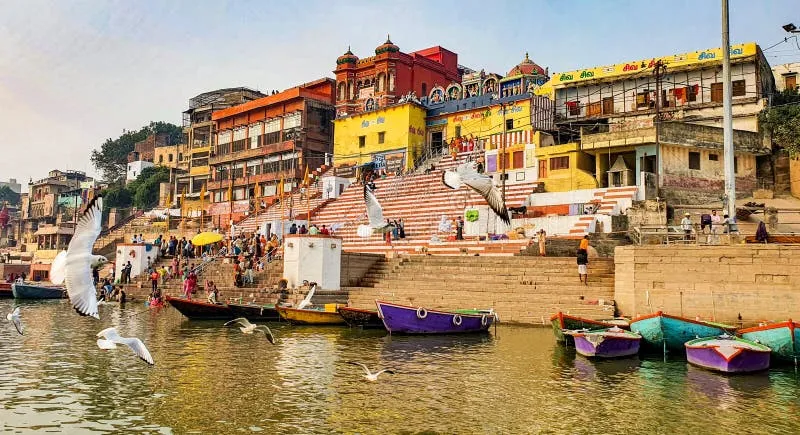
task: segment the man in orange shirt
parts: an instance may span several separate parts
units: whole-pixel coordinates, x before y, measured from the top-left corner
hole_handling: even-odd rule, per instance
[[[589,239],[588,235],[586,235],[582,238],[580,242],[579,249],[586,250],[588,253],[589,242],[588,238]]]

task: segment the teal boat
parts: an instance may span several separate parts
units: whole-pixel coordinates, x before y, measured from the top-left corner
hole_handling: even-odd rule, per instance
[[[26,283],[14,283],[12,286],[12,292],[14,297],[18,299],[61,299],[67,297],[67,292],[63,287],[57,286],[49,286],[37,285]]]
[[[652,348],[668,351],[685,352],[684,343],[699,338],[717,336],[735,331],[735,327],[718,323],[696,320],[665,314],[660,311],[653,314],[642,316],[631,321],[630,327],[632,331],[641,335],[646,344]]]
[[[800,358],[800,323],[789,320],[787,321],[737,330],[737,334],[743,338],[749,340],[765,345],[772,349],[773,356],[777,359],[786,362],[792,362],[796,363]]]

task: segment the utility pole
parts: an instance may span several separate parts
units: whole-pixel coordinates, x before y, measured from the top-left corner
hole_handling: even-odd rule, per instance
[[[660,58],[655,64],[653,73],[656,81],[656,97],[655,106],[656,114],[654,119],[655,137],[655,153],[656,159],[654,171],[655,170],[657,180],[656,185],[656,191],[657,193],[661,184],[660,163],[660,142],[659,138],[661,119],[662,89],[662,82],[663,76],[666,70],[666,66]]]
[[[723,138],[724,160],[725,190],[725,209],[730,219],[735,219],[736,213],[736,203],[735,178],[734,161],[735,157],[733,139],[732,114],[732,88],[730,62],[729,19],[728,0],[722,0],[722,40],[723,62]]]

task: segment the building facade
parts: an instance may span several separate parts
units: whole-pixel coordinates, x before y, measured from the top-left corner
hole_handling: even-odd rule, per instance
[[[250,211],[256,198],[264,198],[268,201],[279,195],[277,189],[280,181],[284,179],[284,189],[289,191],[301,182],[306,166],[312,170],[326,163],[332,153],[335,83],[332,79],[324,78],[236,106],[213,112],[212,119],[215,124],[214,146],[209,159],[211,179],[208,183],[211,204],[208,209],[209,214],[215,217],[218,226],[225,227]]]
[[[781,92],[785,90],[798,90],[800,87],[800,81],[798,81],[798,75],[800,75],[800,62],[795,62],[793,63],[789,63],[776,66],[773,69],[773,73],[777,90]]]
[[[461,79],[457,54],[439,46],[404,54],[388,37],[386,42],[375,49],[375,55],[367,58],[360,59],[349,50],[337,59],[336,73],[336,109],[337,117],[351,115],[374,110],[397,103],[401,98],[412,92],[419,98],[427,96],[434,88],[444,87],[453,82],[460,83]]]
[[[3,186],[7,187],[12,191],[18,194],[21,193],[21,184],[17,182],[17,180],[13,178],[8,179],[10,180],[4,182],[0,180],[0,187],[4,187]]]

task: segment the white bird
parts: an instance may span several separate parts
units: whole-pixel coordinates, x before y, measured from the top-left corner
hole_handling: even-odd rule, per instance
[[[96,293],[92,277],[92,268],[98,268],[109,261],[103,256],[92,254],[93,246],[101,231],[102,211],[102,197],[98,196],[91,200],[77,223],[74,234],[67,249],[58,254],[51,266],[51,281],[55,284],[60,284],[65,281],[68,295],[74,309],[82,316],[90,316],[99,319],[97,304]]]
[[[443,172],[442,179],[444,184],[452,189],[459,189],[462,185],[466,185],[479,194],[486,200],[490,208],[508,225],[510,225],[510,219],[504,202],[500,190],[495,187],[490,176],[478,173],[474,162],[467,162],[457,166],[455,170],[450,170]]]
[[[245,334],[252,334],[256,331],[260,331],[264,333],[267,339],[271,344],[275,344],[275,340],[274,336],[269,328],[265,325],[261,325],[253,324],[245,318],[237,318],[225,323],[224,326],[227,326],[238,323],[241,327],[239,329]]]
[[[373,192],[372,192],[365,183],[364,190],[364,197],[366,209],[366,213],[369,221],[369,225],[360,225],[357,229],[357,234],[362,237],[368,237],[374,234],[383,234],[391,231],[395,226],[385,220],[383,214],[382,209]]]
[[[348,364],[356,365],[361,367],[365,373],[365,378],[370,381],[377,381],[379,375],[383,373],[395,374],[394,370],[390,369],[383,369],[373,374],[367,366],[361,363],[353,361],[348,361]]]
[[[300,302],[296,308],[299,309],[303,309],[310,305],[311,305],[311,300],[314,294],[317,287],[318,286],[315,282],[304,299]]]
[[[14,311],[6,316],[7,320],[13,323],[17,331],[21,335],[23,335],[23,330],[20,319],[20,310],[18,306]]]
[[[130,347],[136,356],[151,365],[155,365],[153,359],[148,350],[141,340],[137,338],[130,338],[122,337],[117,333],[116,328],[112,327],[100,331],[97,335],[97,337],[104,337],[97,340],[97,344],[100,349],[106,350],[115,349],[117,344],[122,344]]]

